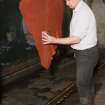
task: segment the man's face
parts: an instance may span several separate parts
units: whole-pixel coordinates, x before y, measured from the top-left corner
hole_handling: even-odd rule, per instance
[[[69,8],[74,9],[76,6],[78,2],[78,0],[66,0],[66,4]]]

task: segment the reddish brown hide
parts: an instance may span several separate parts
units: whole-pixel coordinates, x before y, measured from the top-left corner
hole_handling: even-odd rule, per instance
[[[43,31],[47,31],[52,35],[58,37],[62,34],[61,29],[62,31],[62,24],[64,8],[64,0],[21,0],[19,8],[20,8],[20,11],[24,19],[26,25],[29,31],[33,36],[33,38],[35,41],[35,45],[38,51],[38,55],[39,53],[41,63],[44,68],[48,69],[51,63],[51,61],[53,58],[53,56],[55,53],[56,46],[52,45],[43,45],[42,40],[41,32]]]

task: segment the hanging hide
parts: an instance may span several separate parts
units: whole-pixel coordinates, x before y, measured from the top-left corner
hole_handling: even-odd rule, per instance
[[[49,0],[21,0],[20,3],[19,8],[25,22],[29,32],[31,33],[35,42],[35,44],[36,48],[37,48],[41,63],[44,68],[48,69],[51,63],[51,61],[53,58],[53,56],[56,52],[56,46],[54,45],[45,45],[42,43],[42,39],[41,32],[44,31],[48,31],[50,34],[51,35],[58,37],[60,37],[61,34],[62,36],[62,23],[63,19],[64,5],[64,1],[62,0],[53,0],[55,1]]]

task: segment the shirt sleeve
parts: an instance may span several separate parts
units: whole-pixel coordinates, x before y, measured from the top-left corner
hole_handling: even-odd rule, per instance
[[[73,36],[77,36],[80,37],[81,41],[87,34],[87,31],[89,27],[89,18],[88,13],[85,12],[87,11],[82,11],[76,14],[75,15],[74,19],[73,28],[70,34]]]

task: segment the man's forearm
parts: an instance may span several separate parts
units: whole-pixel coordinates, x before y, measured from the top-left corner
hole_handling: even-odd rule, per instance
[[[57,44],[62,44],[66,45],[75,44],[80,42],[80,38],[79,37],[71,36],[73,37],[61,38],[55,38],[54,42],[52,43]]]
[[[51,36],[47,33],[46,32],[42,32],[42,36],[43,44],[61,44],[66,45],[75,44],[80,42],[80,38],[76,36],[74,36],[63,38],[58,38]]]

